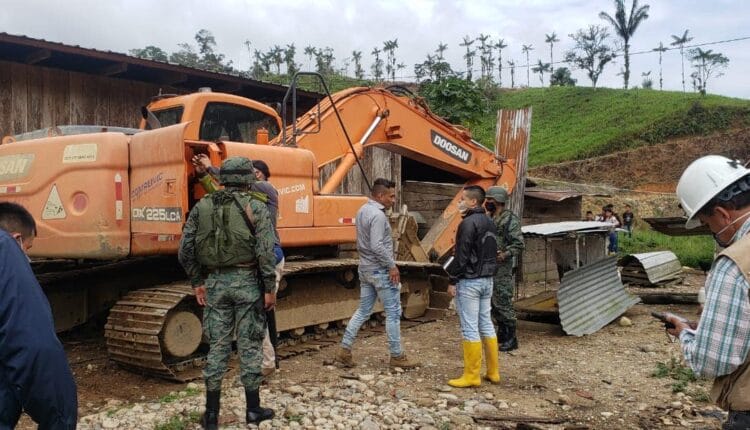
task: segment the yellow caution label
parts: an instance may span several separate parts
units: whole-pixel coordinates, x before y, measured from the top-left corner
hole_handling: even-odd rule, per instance
[[[53,185],[42,213],[42,219],[48,220],[55,219],[64,219],[67,215],[60,198],[56,185]]]

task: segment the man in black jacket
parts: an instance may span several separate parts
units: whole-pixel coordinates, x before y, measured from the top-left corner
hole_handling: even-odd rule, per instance
[[[451,279],[448,292],[455,297],[463,338],[464,372],[462,377],[448,381],[449,385],[456,387],[471,387],[481,385],[480,374],[482,358],[482,345],[484,344],[487,372],[484,378],[495,384],[500,381],[497,338],[491,319],[491,300],[493,288],[493,276],[497,269],[496,255],[497,251],[497,240],[495,224],[486,214],[482,204],[485,199],[485,192],[480,186],[468,186],[463,190],[459,208],[463,217],[456,234],[454,261],[448,268]]]

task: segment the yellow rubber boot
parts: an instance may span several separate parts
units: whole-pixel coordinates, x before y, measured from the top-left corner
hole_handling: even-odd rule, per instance
[[[481,382],[480,375],[482,356],[482,343],[478,341],[474,342],[470,341],[463,341],[464,372],[461,378],[449,380],[448,384],[453,387],[462,388],[469,387],[480,386]]]
[[[494,384],[500,383],[498,351],[498,343],[496,337],[491,337],[489,338],[483,338],[482,341],[484,348],[487,374],[483,378]]]

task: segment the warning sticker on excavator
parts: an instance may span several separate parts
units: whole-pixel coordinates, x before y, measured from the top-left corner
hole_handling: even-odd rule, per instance
[[[60,196],[56,185],[53,185],[42,213],[42,219],[48,220],[53,219],[64,219],[67,215],[60,198]]]
[[[35,157],[35,154],[16,154],[14,155],[9,155],[0,157],[0,181],[7,181],[24,178],[28,174]]]
[[[97,161],[98,145],[95,143],[87,143],[83,144],[72,144],[65,147],[63,155],[62,163],[70,163],[93,162]]]

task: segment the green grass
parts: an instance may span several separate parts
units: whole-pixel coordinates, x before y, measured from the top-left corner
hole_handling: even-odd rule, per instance
[[[689,384],[698,380],[692,369],[683,365],[676,359],[672,357],[669,362],[658,362],[655,370],[653,371],[651,376],[657,378],[664,378],[669,377],[675,381],[671,385],[672,390],[674,393],[681,392],[686,392]]]
[[[180,392],[176,392],[170,393],[159,398],[159,403],[170,403],[186,397],[194,396],[201,393],[200,389],[191,388],[187,388]]]
[[[710,266],[713,259],[714,245],[713,239],[709,236],[669,236],[650,230],[642,230],[638,229],[633,232],[633,236],[631,239],[621,232],[619,235],[619,250],[620,254],[629,254],[650,252],[668,250],[674,252],[683,266],[687,266],[695,268],[700,268],[700,263]]]
[[[475,138],[486,145],[494,142],[497,109],[516,109],[532,105],[531,145],[528,165],[535,166],[602,155],[615,151],[663,142],[669,138],[706,134],[739,126],[750,126],[750,100],[731,98],[713,95],[703,97],[698,94],[637,89],[631,90],[579,87],[557,87],[553,88],[533,88],[521,90],[500,90],[489,111],[478,123],[469,125]]]
[[[196,412],[191,412],[186,415],[177,415],[172,417],[167,421],[161,424],[155,426],[154,430],[184,430],[192,423],[196,423],[200,421],[200,413]]]

